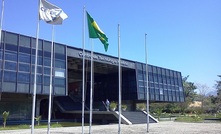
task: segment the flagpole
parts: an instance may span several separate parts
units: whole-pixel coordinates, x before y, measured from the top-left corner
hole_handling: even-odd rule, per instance
[[[0,42],[1,44],[1,40],[2,30],[3,21],[4,13],[4,0],[2,0],[2,5],[1,16],[1,20],[0,24],[1,22],[0,27]]]
[[[146,38],[147,34],[145,32],[145,52],[146,66],[146,96],[147,102],[146,106],[147,116],[147,134],[149,131],[149,95],[148,80],[148,62],[147,55],[148,55],[147,51],[147,47]]]
[[[120,51],[120,24],[118,24],[118,67],[119,81],[119,102],[118,106],[119,116],[118,131],[118,134],[122,133],[121,132],[121,66]]]
[[[93,91],[93,40],[92,42],[91,45],[92,43],[91,48],[91,81],[90,86],[91,84],[90,89],[90,113],[89,128],[89,134],[91,134],[92,119],[92,114],[93,106],[92,102],[93,104],[92,100],[93,101],[92,99],[93,95],[92,97]]]
[[[36,95],[36,89],[37,73],[37,64],[38,50],[38,46],[39,30],[39,25],[40,21],[39,16],[39,10],[38,12],[37,22],[36,37],[36,46],[35,50],[36,48],[35,53],[35,63],[34,78],[34,84],[33,95],[32,99],[33,97],[32,112],[32,121],[31,130],[31,134],[34,134],[34,128],[35,122],[34,124],[35,115],[35,111]],[[38,6],[38,11],[39,9],[39,4]],[[40,0],[39,1],[38,5],[40,2]]]
[[[85,7],[84,5],[83,12],[83,34],[82,38],[83,36],[82,41],[83,55],[83,64],[82,69],[83,67],[82,72],[82,134],[84,133],[84,114],[85,110],[84,112],[85,102]]]
[[[51,50],[51,58],[50,73],[50,83],[49,96],[49,100],[48,115],[48,125],[47,134],[50,134],[50,128],[51,114],[51,108],[52,100],[51,102],[52,98],[52,86],[53,88],[52,84],[52,80],[53,76],[52,78],[53,74],[53,55],[54,41],[54,25],[52,25],[52,35]]]

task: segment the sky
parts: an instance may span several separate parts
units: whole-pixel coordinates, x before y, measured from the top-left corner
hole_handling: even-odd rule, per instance
[[[148,65],[149,64],[181,72],[183,77],[189,75],[188,81],[201,84],[206,85],[212,90],[214,89],[214,84],[216,84],[216,80],[220,80],[217,75],[221,75],[221,0],[132,0],[128,1],[124,0],[76,0],[49,0],[47,1],[61,8],[69,16],[62,24],[55,27],[54,41],[60,43],[79,48],[82,48],[82,36],[84,32],[86,36],[85,50],[91,50],[90,40],[88,36],[87,25],[85,32],[83,22],[84,18],[83,13],[83,6],[87,11],[105,33],[108,38],[109,46],[107,53],[98,39],[94,40],[94,46],[93,51],[113,56],[118,56],[118,23],[120,26],[120,54],[121,58],[137,61],[145,63],[145,32],[147,36]],[[36,32],[38,17],[38,0],[24,0],[20,1],[14,0],[5,0],[3,23],[2,29],[12,32],[23,34],[29,36],[36,37]],[[52,37],[52,26],[40,20],[40,25],[39,38],[51,41]]]

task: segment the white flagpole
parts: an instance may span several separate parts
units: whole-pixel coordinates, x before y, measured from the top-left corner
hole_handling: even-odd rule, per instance
[[[84,134],[84,114],[85,110],[84,112],[85,102],[85,7],[84,5],[83,12],[83,34],[82,38],[83,37],[82,41],[83,55],[83,62],[82,77],[82,134]]]
[[[36,95],[36,83],[37,79],[36,81],[37,77],[37,64],[38,50],[38,46],[39,30],[39,21],[40,23],[39,14],[39,10],[38,12],[37,23],[36,38],[35,58],[35,63],[34,78],[34,84],[33,95],[32,99],[33,97],[32,112],[32,121],[31,130],[31,134],[34,134],[34,128],[35,122],[34,124],[35,116],[35,111]],[[39,9],[39,3],[38,5],[38,11]],[[40,1],[39,2],[40,4]]]
[[[122,133],[121,132],[121,65],[120,50],[120,24],[118,24],[118,67],[119,81],[119,102],[118,106],[119,116],[118,131],[118,134]]]
[[[148,81],[148,61],[147,57],[148,53],[147,52],[147,47],[146,38],[147,34],[145,32],[145,52],[146,66],[146,96],[147,102],[146,106],[147,116],[147,134],[149,131],[149,96]]]
[[[47,134],[50,134],[50,127],[51,115],[51,111],[52,97],[52,91],[53,85],[52,87],[52,82],[53,76],[52,78],[53,74],[53,52],[54,48],[53,50],[54,46],[54,25],[52,25],[52,35],[51,50],[51,63],[50,68],[51,66],[50,71],[50,83],[49,96],[49,100],[48,115],[48,125]]]
[[[90,90],[90,113],[89,128],[89,134],[91,134],[92,119],[92,115],[93,105],[93,97],[92,99],[93,95],[93,40],[92,42],[91,45],[92,43],[91,48],[91,80],[90,87],[91,85]]]
[[[4,12],[4,0],[2,0],[2,5],[1,16],[1,20],[0,24],[1,22],[0,27],[0,43],[1,43],[2,29],[3,22]]]

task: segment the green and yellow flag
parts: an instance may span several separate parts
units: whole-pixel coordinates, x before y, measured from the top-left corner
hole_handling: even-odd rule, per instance
[[[89,30],[89,37],[92,38],[99,38],[102,43],[103,43],[105,50],[106,51],[107,51],[109,43],[108,45],[108,39],[105,34],[99,27],[95,21],[88,13],[87,11],[88,28]]]

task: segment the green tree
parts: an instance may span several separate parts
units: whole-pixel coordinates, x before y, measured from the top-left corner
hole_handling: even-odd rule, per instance
[[[220,79],[219,81],[216,81],[215,87],[217,90],[217,97],[215,99],[215,103],[218,111],[221,111],[221,80],[221,75],[218,75],[218,76]]]
[[[198,97],[200,102],[202,103],[201,108],[202,111],[206,110],[205,107],[207,107],[208,109],[210,102],[209,103],[206,95],[209,91],[211,89],[205,84],[199,84],[198,82],[197,87],[197,88],[199,92]]]
[[[178,104],[180,108],[180,111],[183,115],[185,111],[188,107],[189,105],[189,104],[193,102],[194,101],[197,94],[195,90],[197,89],[194,83],[193,82],[189,82],[186,80],[190,77],[188,76],[184,77],[183,78],[183,86],[184,90],[185,102],[181,103]]]
[[[150,109],[151,111],[150,112],[157,116],[158,120],[159,120],[162,113],[165,108],[166,105],[163,103],[151,103],[150,105]]]

